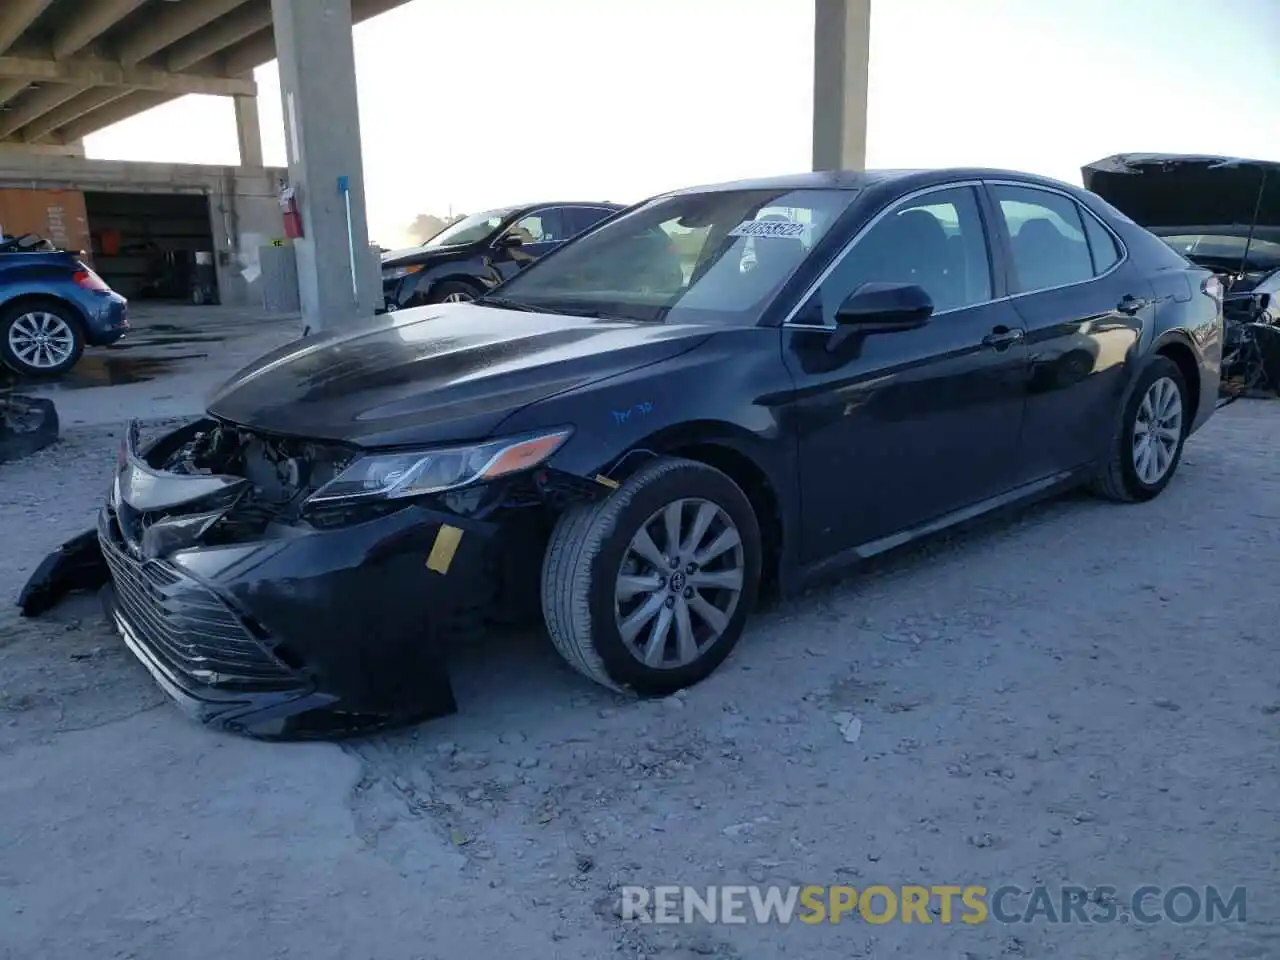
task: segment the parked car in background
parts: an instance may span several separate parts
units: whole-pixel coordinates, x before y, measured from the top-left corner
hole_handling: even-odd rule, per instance
[[[497,209],[474,214],[453,223],[418,247],[388,252],[381,257],[385,310],[393,310],[433,303],[472,301],[574,236],[622,209],[621,205],[609,203],[542,203]]]
[[[664,695],[706,678],[734,648],[765,584],[789,594],[831,571],[990,511],[1084,483],[1114,501],[1150,501],[1174,477],[1186,438],[1213,414],[1221,343],[1220,283],[1086,191],[1032,175],[982,170],[810,174],[670,192],[628,209],[474,302],[401,310],[373,324],[285,345],[244,370],[211,399],[208,417],[145,444],[129,429],[96,533],[68,546],[40,576],[53,584],[87,568],[86,552],[105,554],[116,595],[113,618],[129,645],[167,691],[203,720],[270,737],[347,730],[372,718],[418,718],[453,711],[443,650],[464,629],[500,612],[540,614],[559,653],[581,673],[613,689]],[[774,210],[794,210],[794,219],[759,219]],[[755,266],[741,269],[749,239]]]
[[[34,249],[0,253],[0,361],[22,376],[51,377],[71,369],[78,361],[85,346],[107,345],[121,338],[129,328],[126,299],[116,293],[74,253],[49,249]]]
[[[1246,389],[1280,390],[1280,163],[1215,156],[1148,154],[1119,154],[1083,167],[1083,184],[1194,263],[1213,271],[1225,286],[1226,353],[1223,364],[1224,377]]]

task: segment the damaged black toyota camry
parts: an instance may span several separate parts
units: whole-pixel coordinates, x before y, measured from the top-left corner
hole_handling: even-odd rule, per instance
[[[283,347],[239,373],[211,399],[207,417],[145,444],[129,429],[96,531],[49,559],[24,596],[31,611],[65,588],[108,579],[110,615],[128,645],[166,690],[200,719],[260,737],[320,736],[455,710],[445,663],[447,650],[489,621],[542,615],[554,646],[577,671],[614,689],[661,695],[703,680],[733,649],[762,588],[790,593],[819,575],[974,516],[1085,482],[1116,501],[1152,499],[1174,476],[1185,438],[1211,416],[1221,354],[1221,284],[1089,192],[1028,175],[978,170],[892,173],[822,173],[677,191],[642,203],[596,227],[476,302],[415,308]]]

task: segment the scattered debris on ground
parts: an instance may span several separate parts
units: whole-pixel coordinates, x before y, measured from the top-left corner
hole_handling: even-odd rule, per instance
[[[29,397],[13,393],[0,393],[0,463],[28,455],[44,448],[56,441],[59,431],[58,415],[53,401],[46,398]]]

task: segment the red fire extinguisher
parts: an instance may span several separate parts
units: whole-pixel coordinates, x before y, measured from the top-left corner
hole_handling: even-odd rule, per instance
[[[302,219],[297,205],[294,187],[288,186],[281,191],[279,200],[283,221],[283,225],[285,236],[291,239],[303,238],[303,228]]]

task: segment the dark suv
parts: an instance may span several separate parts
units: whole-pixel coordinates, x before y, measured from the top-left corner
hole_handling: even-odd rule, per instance
[[[622,209],[617,203],[543,203],[495,209],[468,216],[452,224],[420,246],[382,254],[384,307],[387,311],[428,304],[474,300],[558,246]]]

